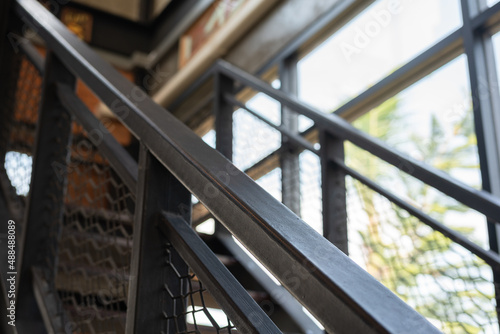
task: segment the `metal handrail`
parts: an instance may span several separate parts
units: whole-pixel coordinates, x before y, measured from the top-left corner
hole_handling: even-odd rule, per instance
[[[380,140],[357,129],[337,114],[329,114],[321,112],[294,97],[274,88],[266,82],[221,59],[220,59],[210,68],[179,97],[170,107],[175,108],[179,107],[184,100],[214,74],[223,74],[257,91],[265,94],[291,109],[299,114],[307,117],[314,121],[317,127],[340,139],[347,140],[401,170],[488,217],[499,224],[500,210],[500,198],[482,190],[475,189],[457,180],[446,173],[397,151]],[[310,145],[305,145],[300,138],[294,138],[294,142],[310,150]],[[279,131],[283,133],[281,129],[275,128]]]
[[[327,114],[316,110],[298,99],[272,87],[267,83],[247,73],[223,60],[219,60],[212,70],[225,75],[253,89],[266,94],[296,112],[309,118],[315,122],[317,127],[340,139],[347,140],[371,153],[379,158],[453,198],[485,215],[498,223],[498,217],[500,217],[500,199],[488,192],[475,189],[455,179],[444,172],[397,151],[380,140],[357,129],[348,122],[335,114]]]
[[[355,128],[336,114],[327,114],[320,112],[273,87],[261,80],[237,68],[223,60],[219,60],[192,85],[172,106],[177,107],[210,77],[221,73],[239,82],[273,98],[297,112],[314,120],[322,130],[342,139],[350,141],[401,170],[434,187],[451,197],[456,199],[491,218],[498,223],[498,216],[492,216],[499,211],[500,199],[487,192],[475,189],[460,182],[443,172],[396,151],[381,141]],[[443,225],[417,208],[407,203],[389,191],[382,188],[372,181],[343,164],[336,161],[332,161],[350,175],[380,193],[394,203],[418,218],[427,225],[439,231],[483,260],[493,267],[498,268],[500,264],[500,256],[493,251],[484,249],[460,233]],[[225,100],[234,105],[245,110],[289,138],[293,143],[318,155],[319,151],[307,140],[300,134],[291,133],[284,128],[271,122],[235,98],[232,94],[226,93],[224,96]]]
[[[496,253],[490,250],[485,249],[468,239],[465,235],[446,226],[422,211],[376,183],[353,169],[349,167],[339,160],[330,158],[330,162],[338,166],[348,175],[356,179],[390,200],[390,201],[419,219],[423,223],[438,231],[480,258],[494,268],[500,268],[500,256]],[[274,124],[244,104],[228,94],[226,94],[225,99],[234,105],[245,110],[257,118],[285,135],[295,144],[302,148],[310,151],[319,156],[320,152],[312,144],[299,134],[291,133],[282,127]]]
[[[122,122],[168,170],[220,220],[280,281],[330,332],[397,333],[430,333],[439,332],[429,322],[357,265],[343,253],[270,195],[220,154],[208,146],[195,134],[172,115],[156,104],[142,91],[124,78],[75,36],[68,31],[65,26],[34,0],[16,0],[15,11],[45,41],[47,46],[71,72],[89,86],[104,103],[108,105]]]

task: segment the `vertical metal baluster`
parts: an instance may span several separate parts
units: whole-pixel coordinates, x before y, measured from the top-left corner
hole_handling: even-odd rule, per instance
[[[344,141],[334,137],[324,131],[320,131],[320,141],[321,147],[320,152],[322,176],[322,195],[323,217],[323,235],[336,246],[346,254],[348,254],[347,217],[346,202],[346,194],[345,173],[332,162],[330,158],[336,158],[344,161]]]
[[[142,143],[139,158],[139,178],[137,190],[137,199],[135,215],[131,272],[128,302],[126,333],[159,333],[163,330],[167,333],[177,333],[175,321],[169,321],[169,326],[166,330],[162,326],[166,321],[162,311],[169,315],[179,315],[185,311],[183,303],[178,301],[174,304],[165,291],[165,283],[171,292],[177,295],[185,294],[186,285],[181,285],[181,280],[175,275],[165,276],[166,238],[161,234],[156,225],[157,217],[162,210],[182,216],[184,220],[189,222],[191,218],[191,194],[149,151]],[[172,260],[179,273],[185,277],[188,273],[188,268],[177,253],[173,250]],[[183,323],[176,323],[180,330],[185,330],[185,318]]]
[[[498,130],[500,126],[500,118],[498,113],[500,109],[500,95],[498,89],[498,81],[495,64],[495,57],[491,38],[480,31],[475,31],[470,20],[481,12],[480,7],[486,8],[485,0],[461,0],[462,11],[464,48],[467,57],[471,90],[474,119],[483,189],[496,195],[500,195],[500,180],[499,176],[500,164],[500,148]],[[489,245],[491,250],[498,253],[499,249],[500,230],[494,221],[488,219],[488,227]],[[493,275],[495,288],[497,317],[500,327],[500,272],[494,270]]]
[[[232,79],[219,73],[216,73],[214,79],[214,88],[213,113],[215,117],[216,145],[216,149],[224,155],[228,160],[232,161],[233,157],[233,120],[234,106],[225,100],[224,95],[228,93],[233,95],[234,91],[234,83]],[[215,226],[215,230],[216,234],[225,233],[223,234],[228,234],[228,232],[220,222],[216,221]],[[221,173],[227,173],[224,169]],[[228,173],[226,177],[231,177]]]
[[[281,153],[280,161],[282,176],[282,202],[295,213],[300,216],[301,205],[300,196],[300,166],[299,155],[295,152],[297,147],[289,141],[286,135],[282,135],[282,146],[286,149]],[[281,61],[279,71],[281,86],[281,90],[289,95],[296,96],[298,88],[297,81],[297,59],[295,54]],[[293,133],[298,133],[298,114],[286,106],[282,105],[281,110],[281,125],[285,128]]]
[[[214,82],[215,91],[214,96],[214,110],[215,120],[216,142],[216,149],[224,155],[228,159],[232,162],[233,154],[233,117],[234,107],[224,99],[224,94],[228,93],[233,94],[234,90],[234,82],[229,78],[219,73],[215,75]]]
[[[55,292],[55,275],[57,268],[58,246],[63,221],[64,203],[64,197],[66,189],[69,158],[69,148],[72,138],[72,118],[56,97],[55,82],[66,84],[71,87],[75,86],[76,79],[56,56],[49,51],[46,60],[45,75],[43,83],[42,97],[37,126],[36,140],[33,160],[32,179],[25,219],[24,227],[19,246],[17,316],[20,332],[35,333],[44,331],[41,315],[36,302],[32,284],[32,267],[37,267],[41,269],[54,294]],[[48,310],[50,314],[55,314],[62,310]]]

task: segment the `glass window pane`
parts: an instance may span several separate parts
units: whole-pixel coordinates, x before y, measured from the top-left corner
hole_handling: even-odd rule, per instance
[[[495,308],[493,276],[491,268],[483,261],[376,192],[354,179],[346,177],[349,247],[350,257],[445,333],[494,333],[498,328]],[[354,126],[380,139],[400,151],[437,168],[478,189],[481,183],[468,76],[466,56],[462,55],[367,113],[353,122]],[[402,172],[367,152],[349,143],[346,146],[346,160],[349,165],[414,206],[418,207],[437,220],[452,228],[484,248],[488,248],[488,235],[485,217],[413,177],[411,169],[402,167],[407,173]]]
[[[492,36],[492,40],[495,56],[496,61],[497,77],[500,78],[500,33],[498,33]],[[500,84],[499,87],[500,89]]]
[[[237,109],[233,115],[233,162],[240,170],[244,170],[252,166],[279,148],[281,144],[281,133],[243,109]]]
[[[353,125],[359,129],[379,138],[398,150],[445,172],[464,183],[475,188],[481,188],[481,179],[476,138],[474,127],[466,56],[462,55],[372,110],[355,121]],[[348,143],[346,147],[346,160],[349,165],[424,211],[443,223],[468,235],[471,239],[484,247],[488,247],[487,240],[486,222],[484,216],[464,206],[427,185],[411,177],[411,169],[402,174],[394,167],[390,166],[374,156]]]
[[[354,126],[383,140],[396,149],[446,172],[463,182],[473,187],[480,188],[481,182],[475,132],[474,127],[469,85],[466,56],[462,55],[426,77],[353,122]]]
[[[258,93],[250,99],[246,104],[248,108],[276,125],[280,125],[281,119],[281,108],[280,103],[266,95],[262,93]]]
[[[486,2],[487,6],[491,7],[492,6],[499,2],[500,0],[486,0]]]
[[[279,201],[282,201],[281,180],[281,168],[276,168],[271,171],[257,180],[256,183],[260,186],[275,198]]]
[[[301,218],[309,225],[322,235],[323,231],[322,199],[321,180],[321,165],[320,158],[312,152],[305,150],[299,155],[300,169],[299,175],[300,177],[300,200]]]
[[[322,111],[331,112],[335,109],[377,82],[462,25],[458,0],[421,0],[417,1],[407,0],[400,1],[378,0],[298,63],[299,83],[299,97]]]
[[[203,136],[202,139],[203,141],[213,148],[215,148],[216,144],[216,135],[215,130],[212,129]]]

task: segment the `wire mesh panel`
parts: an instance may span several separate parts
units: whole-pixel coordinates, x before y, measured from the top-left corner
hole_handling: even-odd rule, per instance
[[[242,170],[247,169],[279,148],[281,144],[281,133],[264,122],[242,109],[239,109],[234,112],[233,119],[233,131],[234,135],[233,146],[233,150],[234,154],[233,159],[235,166]]]
[[[361,266],[410,305],[422,314],[435,325],[446,333],[497,333],[498,325],[495,308],[495,295],[492,270],[486,263],[470,252],[392,203],[384,197],[351,177],[347,177],[347,195],[350,256]]]
[[[219,305],[208,291],[204,288],[203,284],[196,275],[181,259],[171,244],[167,242],[165,245],[165,255],[164,272],[165,282],[163,290],[162,305],[164,320],[162,324],[162,333],[195,333],[199,334],[208,333],[238,333],[236,329]]]
[[[3,162],[0,167],[1,178],[7,189],[9,203],[19,206],[18,211],[24,207],[24,198],[28,194],[31,180],[32,159],[35,137],[35,132],[41,93],[42,79],[38,71],[26,57],[19,54],[21,58],[19,69],[12,69],[12,77],[1,79],[9,81],[7,96],[7,100],[2,103],[0,120],[2,130],[0,134],[0,151]]]
[[[134,201],[129,190],[114,172],[105,158],[101,156],[87,138],[85,132],[75,123],[73,129],[74,140],[71,149],[71,157],[68,169],[68,181],[65,202],[64,219],[60,241],[59,264],[56,279],[56,285],[66,313],[72,319],[71,330],[78,333],[124,333],[130,266]]]

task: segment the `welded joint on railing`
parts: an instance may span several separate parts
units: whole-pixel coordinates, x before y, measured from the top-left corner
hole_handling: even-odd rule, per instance
[[[168,239],[182,258],[200,279],[237,328],[244,333],[282,333],[241,285],[182,217],[170,214],[166,212],[162,212],[159,218],[158,225],[160,229]]]
[[[408,203],[391,192],[387,190],[368,178],[349,167],[341,161],[333,158],[329,161],[343,170],[347,174],[386,198],[391,202],[403,209],[433,229],[441,233],[448,238],[471,252],[483,260],[494,269],[500,269],[500,255],[490,250],[486,250],[470,240],[466,237],[458,232],[446,226],[414,206]]]

